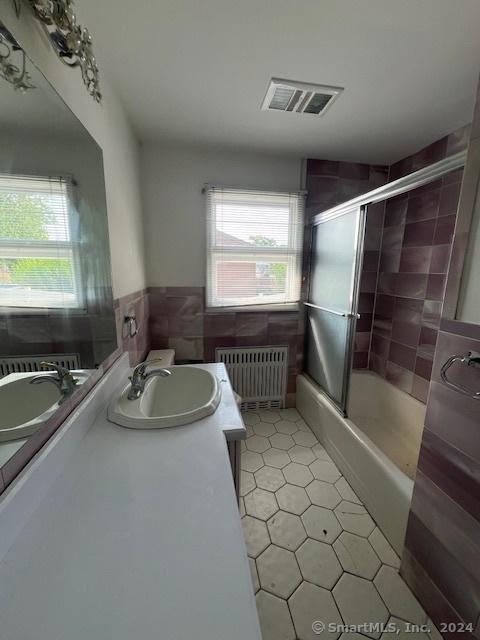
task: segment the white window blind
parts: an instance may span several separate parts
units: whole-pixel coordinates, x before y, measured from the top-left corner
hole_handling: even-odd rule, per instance
[[[50,308],[72,308],[81,306],[80,291],[80,270],[78,264],[78,251],[72,235],[70,184],[65,178],[10,175],[0,174],[0,307]]]
[[[259,191],[213,187],[208,187],[206,191],[207,199],[207,307],[222,307],[290,303],[298,301],[300,295],[304,200],[303,194]]]

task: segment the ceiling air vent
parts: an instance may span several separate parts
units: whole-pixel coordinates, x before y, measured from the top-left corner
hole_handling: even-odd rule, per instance
[[[343,90],[343,88],[339,87],[310,84],[276,78],[272,78],[262,105],[262,110],[282,111],[322,115],[331,105]]]

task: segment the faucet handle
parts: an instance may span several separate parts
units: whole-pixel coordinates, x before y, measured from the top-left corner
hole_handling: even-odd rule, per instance
[[[52,363],[43,361],[39,364],[43,369],[48,368],[54,369],[57,373],[60,379],[71,377],[71,372],[66,368],[61,366],[54,363]]]
[[[158,357],[153,359],[144,361],[145,362],[140,363],[133,369],[132,376],[129,377],[130,380],[134,379],[137,376],[144,376],[147,367],[153,364],[159,363],[162,361],[162,357]]]

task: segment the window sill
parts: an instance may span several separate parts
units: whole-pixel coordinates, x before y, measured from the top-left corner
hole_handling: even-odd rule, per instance
[[[80,307],[18,307],[0,306],[0,315],[19,316],[57,316],[64,317],[67,311],[69,317],[78,316],[84,316],[88,314],[87,309]]]
[[[294,312],[298,311],[300,307],[299,303],[285,303],[262,305],[235,306],[225,307],[210,307],[205,309],[205,313],[210,314],[228,313],[257,312]]]

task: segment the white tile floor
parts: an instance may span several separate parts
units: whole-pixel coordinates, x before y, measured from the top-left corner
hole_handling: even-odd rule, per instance
[[[358,498],[320,443],[295,409],[244,412],[243,416],[247,429],[247,440],[243,443],[240,506],[263,640],[309,640],[323,636],[333,640],[363,640],[370,638],[385,640],[392,636],[414,640],[438,640],[439,634],[399,574],[399,559]],[[341,625],[360,625],[364,623],[396,623],[398,633],[361,628],[361,633],[322,630],[312,625],[316,621]],[[431,633],[411,632],[408,623],[430,627]]]

